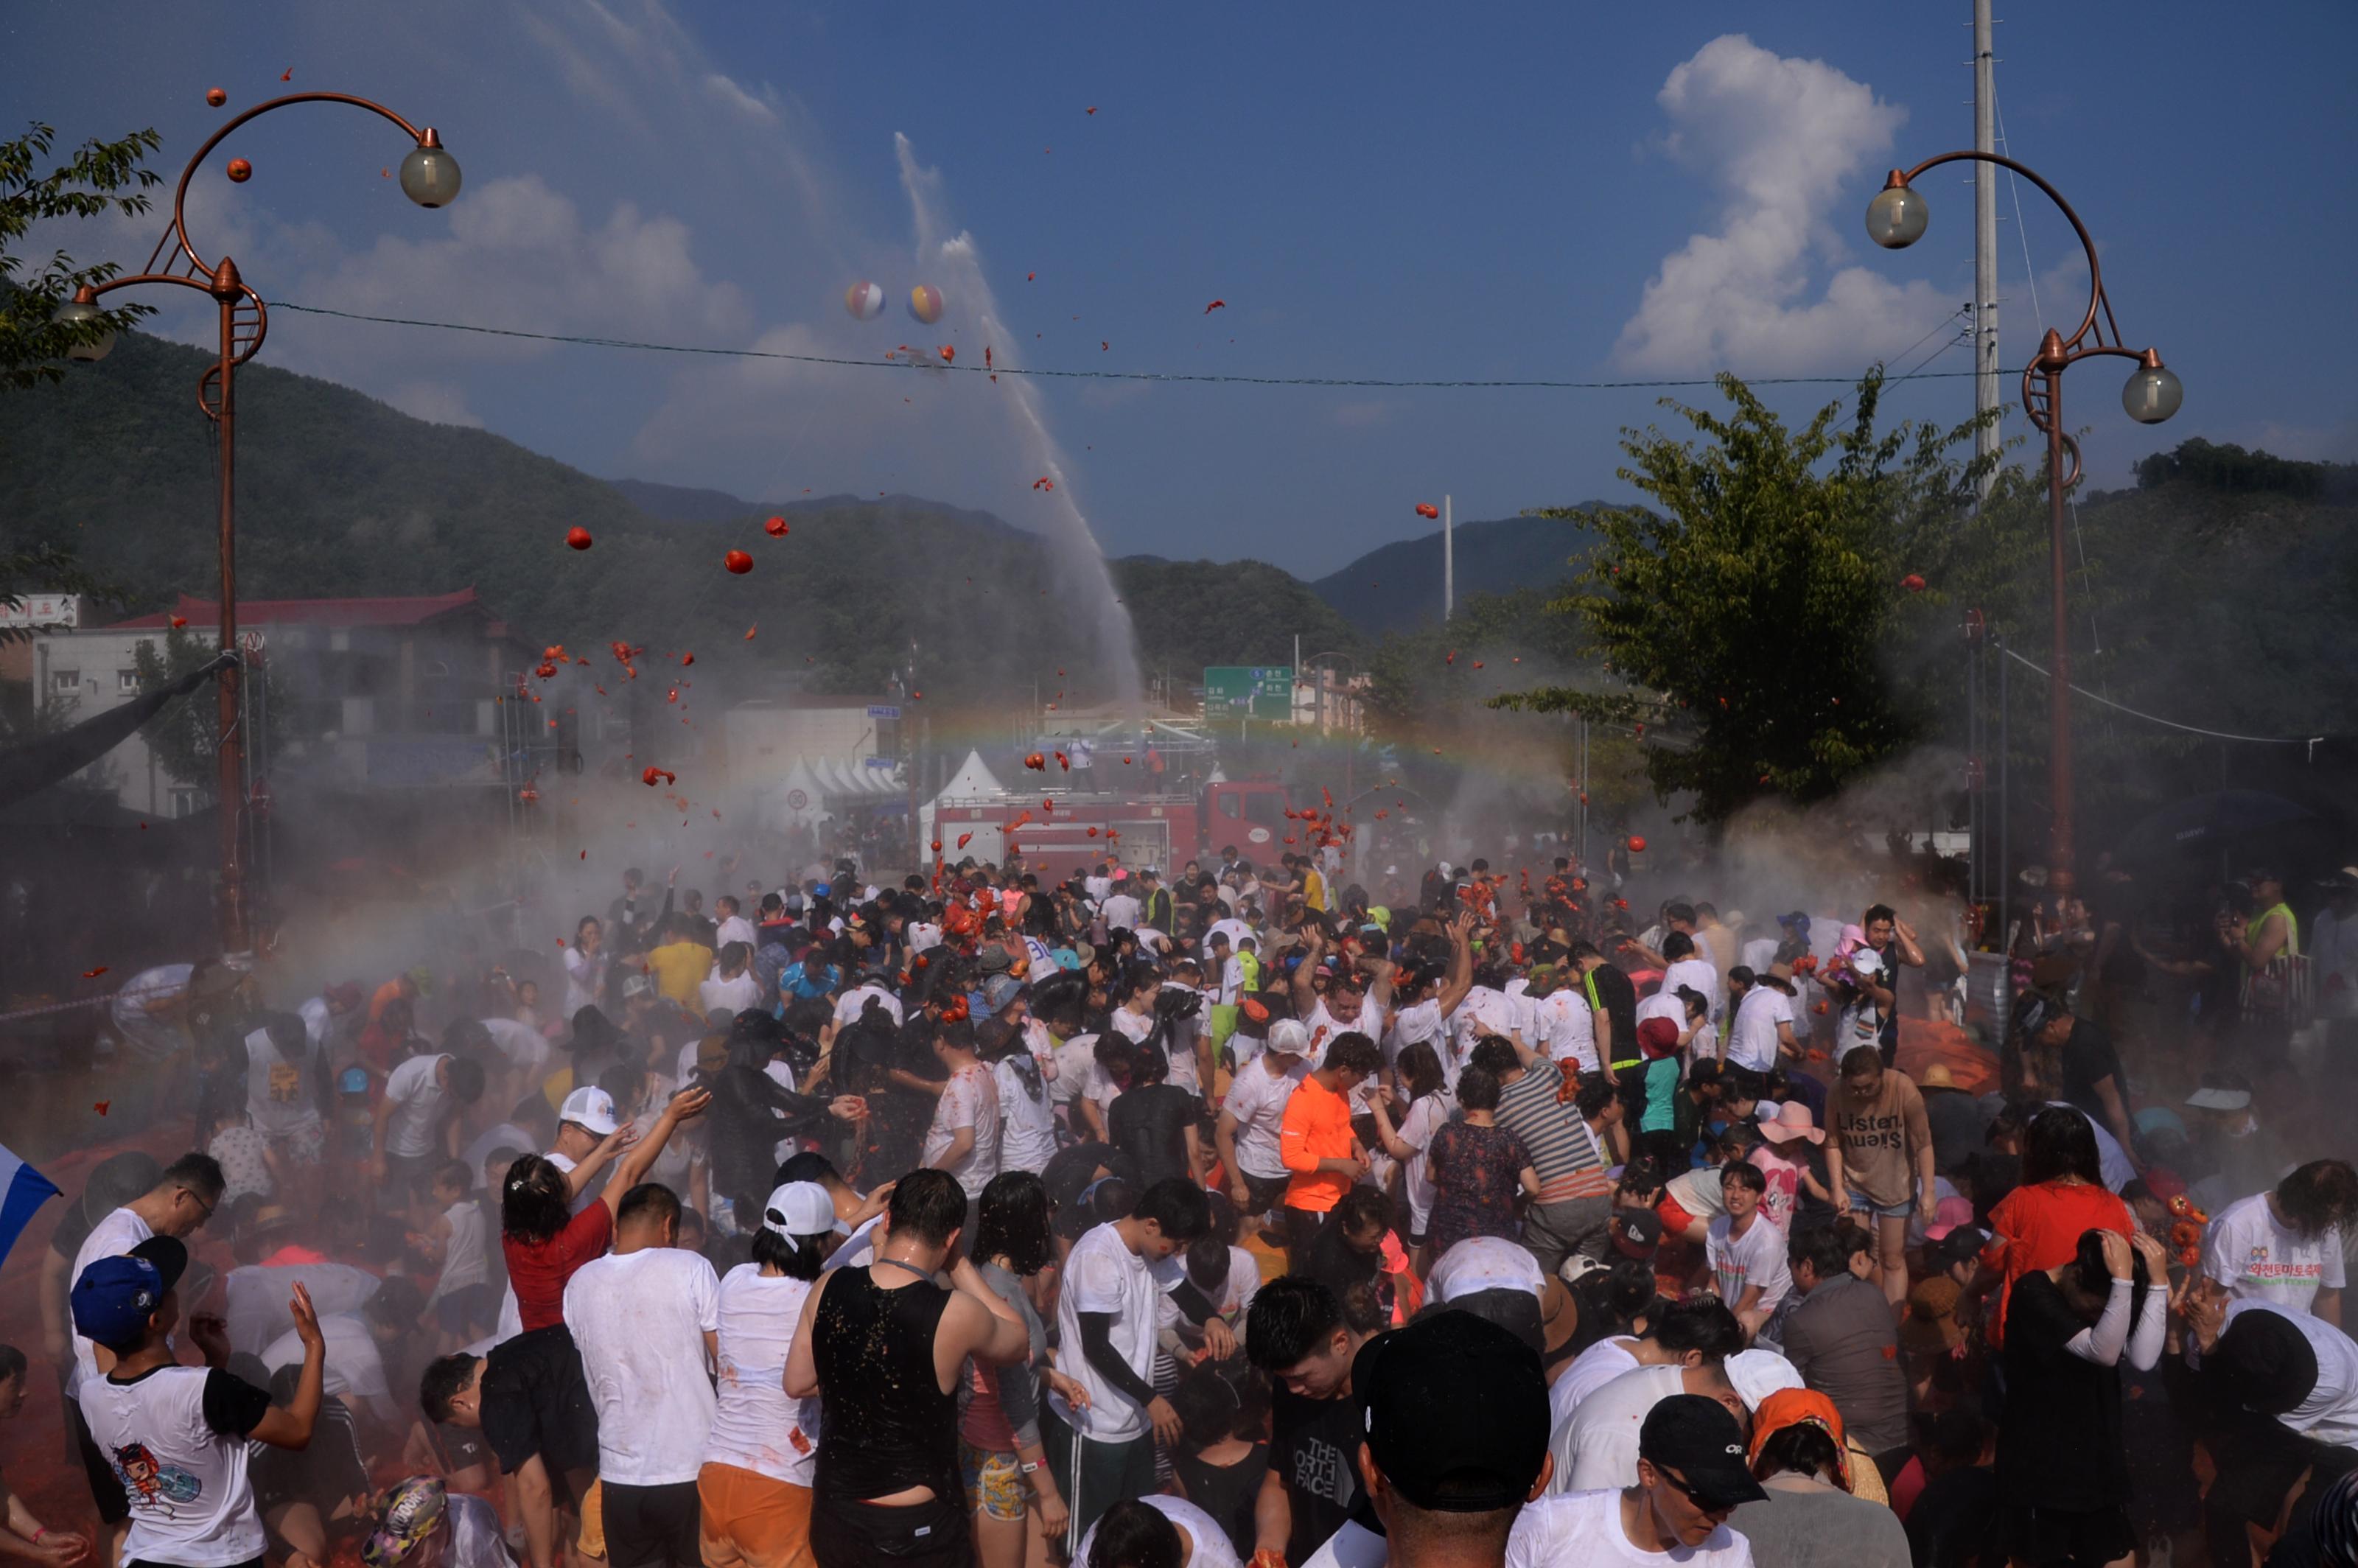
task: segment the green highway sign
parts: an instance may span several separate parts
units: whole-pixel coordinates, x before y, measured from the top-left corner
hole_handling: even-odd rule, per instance
[[[1247,717],[1269,720],[1291,720],[1293,709],[1293,689],[1295,673],[1292,666],[1206,666],[1204,680],[1204,711],[1206,719]]]

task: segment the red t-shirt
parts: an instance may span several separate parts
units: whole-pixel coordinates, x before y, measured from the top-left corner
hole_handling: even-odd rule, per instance
[[[2013,1284],[2028,1272],[2057,1267],[2075,1257],[2080,1237],[2088,1229],[2110,1229],[2129,1237],[2136,1232],[2134,1216],[2123,1199],[2099,1184],[2049,1183],[2017,1188],[1991,1210],[1990,1217],[1996,1235],[1983,1253],[1983,1262],[2002,1271],[2003,1281],[1985,1334],[1991,1349],[2002,1347],[2006,1311]]]
[[[540,1243],[524,1243],[511,1237],[503,1237],[503,1249],[518,1307],[522,1328],[527,1332],[563,1323],[563,1292],[572,1274],[582,1265],[605,1254],[611,1238],[614,1220],[607,1204],[597,1200],[574,1217],[557,1236]]]

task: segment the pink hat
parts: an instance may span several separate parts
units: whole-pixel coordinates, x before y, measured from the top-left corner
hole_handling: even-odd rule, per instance
[[[1811,1108],[1805,1102],[1797,1099],[1780,1103],[1764,1102],[1759,1106],[1757,1114],[1765,1136],[1772,1141],[1780,1142],[1798,1138],[1815,1143],[1823,1143],[1824,1132],[1816,1126]]]
[[[1937,1205],[1933,1223],[1926,1228],[1925,1235],[1928,1240],[1939,1241],[1961,1227],[1971,1225],[1974,1220],[1974,1210],[1972,1201],[1959,1195],[1941,1199]]]

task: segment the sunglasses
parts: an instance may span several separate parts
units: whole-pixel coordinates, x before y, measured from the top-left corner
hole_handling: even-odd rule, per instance
[[[1735,1505],[1719,1502],[1704,1495],[1685,1478],[1669,1468],[1657,1465],[1653,1466],[1656,1476],[1704,1513],[1724,1513],[1731,1511]]]

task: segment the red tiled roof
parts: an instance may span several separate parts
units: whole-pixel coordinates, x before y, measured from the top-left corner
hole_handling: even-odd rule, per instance
[[[294,600],[241,600],[237,607],[240,622],[246,625],[297,624],[332,627],[416,625],[460,610],[481,608],[472,587],[439,596]],[[177,615],[197,627],[218,624],[218,602],[202,600],[183,594],[170,611],[114,622],[117,629],[162,629]]]

